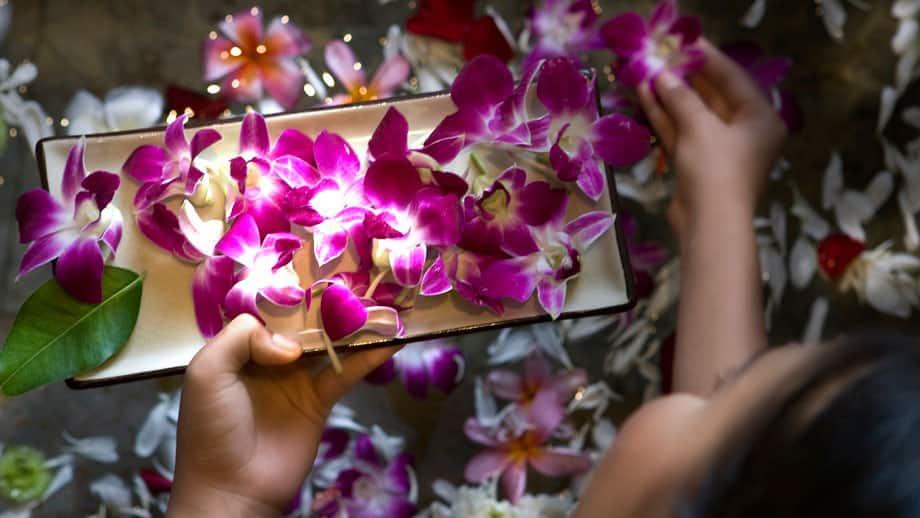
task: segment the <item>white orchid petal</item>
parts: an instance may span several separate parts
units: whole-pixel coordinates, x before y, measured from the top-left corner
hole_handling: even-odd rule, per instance
[[[847,191],[840,199],[834,208],[835,219],[839,228],[847,235],[859,241],[865,241],[865,233],[861,223],[865,221],[872,215],[872,203],[864,194],[853,191]]]
[[[111,131],[117,131],[144,128],[156,125],[162,118],[164,107],[164,100],[162,94],[155,89],[143,87],[118,87],[108,92],[104,100],[105,121]]]
[[[845,9],[839,0],[823,0],[822,5],[822,16],[825,27],[829,35],[836,40],[841,41],[844,35],[843,29],[847,19],[847,14]]]
[[[833,151],[829,162],[825,170],[823,179],[822,200],[822,208],[829,210],[834,206],[837,200],[844,190],[843,165],[842,158],[836,150]]]
[[[90,492],[98,497],[107,506],[115,510],[127,509],[131,507],[132,494],[129,488],[121,478],[113,474],[107,474],[92,482],[89,488]]]
[[[775,202],[771,204],[770,211],[770,223],[773,236],[781,252],[785,253],[787,238],[787,219],[786,212],[781,203]]]
[[[592,438],[595,448],[601,451],[605,451],[609,449],[615,440],[617,433],[616,428],[612,421],[608,419],[600,419],[596,421],[592,431]]]
[[[814,300],[810,309],[808,321],[803,331],[802,342],[806,344],[819,343],[822,337],[825,324],[829,309],[829,303],[827,298],[820,297]]]
[[[161,401],[155,405],[140,428],[135,439],[134,451],[137,456],[143,458],[149,457],[157,449],[166,433],[173,426],[167,419],[168,401]]]
[[[896,0],[892,6],[891,14],[896,18],[902,19],[915,17],[920,11],[920,1],[916,0]]]
[[[154,498],[143,479],[136,473],[132,476],[132,482],[134,494],[136,494],[140,503],[140,507],[145,510],[149,509],[154,500]]]
[[[741,20],[741,24],[745,27],[752,29],[756,27],[761,23],[766,11],[766,0],[755,0],[751,5]]]
[[[117,445],[115,439],[110,436],[97,436],[82,438],[77,438],[64,431],[63,436],[68,444],[65,450],[94,461],[101,463],[113,463],[118,461]]]
[[[898,285],[898,279],[879,268],[870,267],[866,274],[864,289],[864,296],[869,305],[879,312],[904,319],[909,318],[912,311],[912,305],[910,300],[903,292],[904,288]]]
[[[876,131],[881,134],[887,125],[893,113],[898,100],[899,94],[897,89],[891,86],[887,86],[882,89],[880,96],[880,107]]]
[[[901,20],[897,30],[891,41],[891,47],[894,52],[899,55],[903,54],[910,46],[916,44],[918,32],[918,21],[912,18]]]
[[[103,132],[108,129],[106,124],[103,104],[101,100],[87,91],[83,90],[79,90],[73,97],[68,105],[65,109],[65,116],[69,121],[67,132],[70,135],[79,135]]]
[[[381,428],[377,425],[372,425],[370,438],[377,451],[381,453],[388,462],[393,460],[397,456],[405,450],[405,440],[401,437],[393,435],[389,435]]]
[[[919,58],[920,60],[920,48],[914,46],[907,49],[907,51],[900,56],[897,63],[895,73],[895,84],[898,90],[903,92],[913,80],[916,74],[916,65]]]
[[[483,381],[480,377],[476,377],[474,385],[474,398],[476,418],[483,423],[492,421],[498,413],[497,407],[497,403],[491,392],[486,389]]]
[[[792,248],[789,258],[789,270],[791,281],[794,287],[801,290],[805,288],[812,280],[817,269],[817,251],[813,242],[801,235],[796,241]]]
[[[25,85],[34,81],[38,74],[38,71],[36,65],[30,62],[22,62],[14,69],[12,73],[3,81],[2,88],[4,90],[14,89],[20,86]]]
[[[912,252],[920,248],[920,236],[914,211],[910,209],[907,199],[907,195],[905,191],[901,191],[898,196],[898,206],[904,223],[905,229],[904,245],[907,250]]]
[[[894,177],[889,171],[880,171],[873,179],[865,191],[865,195],[871,204],[871,211],[868,217],[871,218],[887,201],[891,196],[894,189]]]

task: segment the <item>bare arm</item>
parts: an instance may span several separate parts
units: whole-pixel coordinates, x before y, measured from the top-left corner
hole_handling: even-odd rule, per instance
[[[681,282],[675,363],[674,391],[709,396],[722,378],[748,361],[750,357],[766,346],[759,267],[752,219],[757,200],[785,137],[785,129],[764,95],[742,69],[706,41],[706,66],[694,79],[692,87],[671,75],[662,73],[656,84],[657,98],[646,86],[640,93],[643,105],[676,169],[678,189],[669,216],[680,243],[681,257]]]

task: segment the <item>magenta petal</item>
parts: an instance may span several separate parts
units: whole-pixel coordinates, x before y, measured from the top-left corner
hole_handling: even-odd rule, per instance
[[[349,234],[335,223],[325,224],[321,224],[313,228],[314,252],[315,257],[319,266],[323,266],[342,255],[347,247]]]
[[[465,361],[462,352],[456,347],[443,344],[426,348],[423,353],[429,374],[431,383],[445,393],[451,392],[460,382],[465,370]]]
[[[181,231],[177,216],[162,203],[158,203],[136,215],[136,219],[139,231],[149,240],[164,250],[185,261],[195,262],[203,258],[200,253],[191,248]]]
[[[449,246],[457,243],[460,239],[461,224],[462,216],[459,200],[454,194],[443,195],[432,189],[425,189],[417,196],[410,209],[414,217],[414,229],[425,243],[432,246]]]
[[[592,143],[594,150],[604,161],[613,166],[618,167],[630,166],[645,158],[650,153],[651,134],[646,127],[621,114],[612,114],[601,118],[592,125],[593,138]]]
[[[481,283],[492,298],[509,298],[520,303],[526,302],[531,296],[534,290],[536,282],[533,276],[525,267],[525,261],[514,259],[497,261],[486,267],[482,273]]]
[[[424,399],[428,394],[428,386],[430,382],[429,374],[424,361],[400,361],[405,359],[398,357],[401,355],[406,356],[408,347],[420,347],[417,345],[411,345],[403,349],[397,353],[397,363],[399,366],[401,380],[408,393],[414,397],[420,399]]]
[[[260,247],[261,242],[258,227],[253,217],[246,213],[238,218],[220,241],[216,245],[215,250],[223,254],[232,258],[241,264],[248,266],[252,264],[255,258],[256,253]]]
[[[518,462],[508,466],[502,476],[502,486],[506,497],[512,504],[516,503],[525,492],[527,474],[526,469],[526,464],[523,462]]]
[[[314,144],[314,154],[316,163],[319,170],[324,176],[330,176],[345,184],[350,184],[357,176],[361,168],[360,160],[346,140],[337,134],[324,131],[318,135]]]
[[[239,150],[241,155],[248,159],[254,156],[261,157],[265,156],[269,153],[270,139],[268,129],[264,118],[260,113],[252,112],[246,115],[241,125],[239,141]]]
[[[31,242],[60,230],[70,223],[71,217],[50,193],[42,189],[35,189],[25,193],[18,199],[15,213],[19,225],[20,243],[26,243]]]
[[[469,190],[469,185],[463,178],[456,174],[448,172],[434,170],[431,174],[439,189],[445,193],[449,193],[455,195],[459,199],[466,195]]]
[[[564,217],[568,204],[568,196],[565,189],[555,188],[547,182],[541,181],[535,181],[527,185],[516,194],[519,201],[518,213],[523,221],[530,226],[541,226]]]
[[[467,481],[473,483],[479,483],[496,476],[503,472],[508,466],[510,462],[509,456],[504,452],[497,450],[487,450],[477,454],[467,463],[464,474]]]
[[[353,334],[361,329],[367,321],[368,317],[367,310],[359,298],[348,289],[338,284],[331,284],[325,288],[321,300],[320,312],[324,330],[332,341],[337,341]]]
[[[545,448],[540,453],[529,460],[531,466],[539,472],[547,476],[554,477],[563,477],[585,472],[589,470],[593,464],[589,457],[575,450]]]
[[[286,307],[293,307],[303,302],[305,295],[305,291],[298,286],[268,286],[261,289],[258,293],[274,305]]]
[[[626,86],[634,89],[647,80],[651,79],[663,69],[662,65],[653,66],[639,55],[627,61],[621,63],[617,68],[617,75],[620,81]]]
[[[593,200],[598,201],[604,194],[607,185],[605,172],[601,170],[601,166],[594,160],[590,158],[582,163],[581,173],[575,181],[584,194]]]
[[[394,107],[390,107],[381,121],[375,130],[369,142],[368,147],[371,157],[376,159],[388,153],[400,156],[405,156],[408,151],[408,136],[409,126],[407,121],[403,115]]]
[[[411,491],[410,468],[412,461],[412,456],[405,452],[400,454],[392,460],[389,466],[384,473],[384,477],[388,488],[394,492],[402,494],[407,494]],[[415,515],[414,510],[404,515],[408,517]],[[403,516],[403,515],[390,514],[389,516]]]
[[[424,185],[415,167],[404,157],[399,157],[388,155],[373,162],[368,169],[364,181],[364,191],[369,201],[379,208],[393,208],[404,209],[408,207],[418,192]]]
[[[166,151],[162,148],[158,146],[148,145],[141,145],[134,150],[126,161],[123,167],[123,171],[130,176],[140,182],[146,182],[157,181],[163,178],[164,171],[164,167],[169,158]]]
[[[115,211],[112,214],[108,227],[101,236],[102,241],[108,246],[112,253],[116,253],[120,244],[123,234],[124,221],[120,211]]]
[[[502,399],[509,401],[519,401],[525,397],[524,387],[520,376],[516,373],[505,370],[496,370],[488,373],[486,380],[489,388],[494,395]]]
[[[384,385],[389,383],[395,378],[397,374],[395,362],[392,357],[388,359],[388,360],[365,377],[365,381],[377,385]]]
[[[57,258],[80,236],[76,231],[63,231],[57,233],[42,237],[31,243],[24,253],[16,279]]]
[[[508,66],[496,57],[489,55],[482,55],[475,58],[463,68],[454,81],[451,90],[451,96],[457,106],[461,110],[469,110],[479,114],[487,114],[493,106],[497,105],[510,96],[514,87],[514,81]]]
[[[702,33],[702,26],[699,18],[691,16],[684,16],[677,19],[672,25],[669,31],[672,34],[680,35],[682,44],[686,45],[694,43],[698,40]]]
[[[278,176],[288,186],[292,188],[312,187],[320,181],[321,177],[314,167],[306,161],[298,157],[291,155],[286,155],[273,161],[271,167],[272,173]]]
[[[398,284],[407,287],[416,287],[420,282],[427,254],[427,247],[423,244],[400,250],[391,250],[389,254],[390,258],[390,265],[394,276]]]
[[[448,292],[452,289],[452,285],[447,273],[443,259],[439,256],[425,272],[421,281],[420,293],[424,296],[437,296]]]
[[[354,450],[355,458],[360,461],[375,466],[382,466],[383,462],[374,445],[370,437],[366,434],[359,434],[354,441]]]
[[[63,174],[61,187],[64,200],[70,200],[75,197],[86,174],[84,162],[85,139],[81,138],[69,151],[65,164]]]
[[[171,157],[175,159],[189,155],[190,151],[189,145],[184,132],[184,125],[187,119],[187,115],[182,114],[171,123],[167,125],[164,137],[165,145]]]
[[[100,247],[95,238],[81,238],[65,249],[58,259],[55,268],[55,277],[66,292],[79,301],[92,304],[99,304],[102,300],[102,278],[104,267],[104,261]]]
[[[603,211],[594,211],[596,212],[587,213],[568,223],[565,227],[565,232],[571,235],[581,251],[585,250],[606,232],[614,224],[614,218],[610,213]]]
[[[514,257],[521,257],[530,255],[539,251],[539,247],[534,239],[532,234],[528,226],[524,224],[519,224],[506,227],[503,234],[500,247],[502,251]]]
[[[231,320],[242,314],[249,314],[261,320],[257,304],[258,290],[258,286],[250,282],[244,280],[235,284],[227,294],[224,300],[224,310],[227,318]]]
[[[610,19],[601,27],[601,33],[607,46],[616,54],[621,57],[628,57],[641,51],[645,47],[648,36],[645,22],[639,14],[634,12],[629,12]]]
[[[572,61],[568,58],[561,57],[546,60],[541,69],[537,85],[537,96],[552,114],[577,112],[584,108],[587,103],[591,102],[590,95],[589,80],[581,74]]]
[[[115,174],[103,171],[97,171],[84,178],[81,185],[84,189],[93,195],[97,207],[100,211],[106,208],[113,198],[120,185],[120,177]]]
[[[310,163],[314,161],[313,142],[310,137],[295,129],[287,128],[279,136],[271,150],[269,158],[276,159],[286,156],[291,156],[296,157],[305,162]]]
[[[655,7],[650,16],[649,24],[653,29],[668,28],[678,19],[678,10],[676,0],[661,0],[661,2]]]
[[[203,151],[221,139],[220,133],[213,129],[206,128],[197,131],[193,136],[191,141],[190,148],[191,158],[193,159],[199,155]]]
[[[223,327],[223,319],[221,306],[233,285],[235,264],[231,258],[227,257],[209,257],[197,267],[193,280],[192,291],[197,324],[203,336],[211,338],[217,335]]]
[[[566,297],[567,285],[565,281],[558,281],[544,277],[537,285],[538,299],[544,310],[554,319],[558,318],[563,311]]]

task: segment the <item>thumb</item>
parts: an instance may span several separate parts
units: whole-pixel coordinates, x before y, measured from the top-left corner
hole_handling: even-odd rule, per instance
[[[249,362],[269,366],[290,364],[302,355],[300,344],[279,335],[273,335],[252,315],[243,314],[231,321],[220,334],[213,339],[198,352],[189,366],[188,373],[199,379],[206,381],[212,381],[221,376],[229,374],[235,375]]]
[[[700,117],[709,113],[708,109],[698,93],[688,86],[686,82],[669,71],[664,69],[655,80],[655,86],[663,107],[679,130],[686,130]]]

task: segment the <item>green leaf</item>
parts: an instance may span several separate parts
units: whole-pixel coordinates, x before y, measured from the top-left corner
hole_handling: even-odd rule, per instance
[[[19,312],[0,355],[0,391],[8,395],[17,395],[48,383],[65,379],[98,366],[113,356],[124,346],[134,329],[139,311],[142,292],[142,278],[133,272],[112,266],[106,268],[103,278],[103,301],[97,305],[81,303],[66,294],[56,281],[52,279],[39,288],[25,303]]]

